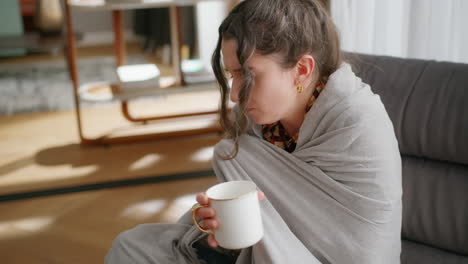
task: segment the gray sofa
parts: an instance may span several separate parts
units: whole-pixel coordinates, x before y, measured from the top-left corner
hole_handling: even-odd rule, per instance
[[[450,264],[459,263],[468,263],[468,64],[462,64],[357,54],[346,54],[355,71],[366,83],[370,84],[374,92],[379,94],[393,122],[401,153],[403,170],[403,214],[401,263],[421,264],[444,263]]]

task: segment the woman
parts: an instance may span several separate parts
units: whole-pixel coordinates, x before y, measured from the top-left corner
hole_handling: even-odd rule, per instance
[[[309,0],[245,0],[235,7],[220,26],[218,44],[213,56],[213,68],[221,89],[221,121],[228,137],[216,145],[213,165],[219,181],[242,180],[253,180],[260,189],[259,198],[268,197],[261,203],[265,234],[260,243],[240,251],[230,251],[219,248],[214,236],[204,237],[191,222],[190,214],[185,215],[177,224],[155,224],[141,226],[119,235],[107,258],[108,262],[169,263],[198,263],[202,260],[213,263],[399,263],[401,219],[401,164],[398,147],[391,123],[379,97],[353,73],[350,66],[342,61],[337,33],[334,24],[319,3]],[[205,207],[196,211],[206,229],[216,229],[219,224],[206,196],[199,193],[196,201]],[[231,119],[227,107],[229,97],[236,105]],[[230,90],[227,79],[232,77]]]

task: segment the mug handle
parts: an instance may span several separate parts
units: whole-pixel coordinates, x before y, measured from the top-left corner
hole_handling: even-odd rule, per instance
[[[192,209],[192,216],[193,222],[195,225],[201,232],[209,234],[214,234],[214,232],[212,231],[203,229],[199,224],[196,218],[195,214],[197,209],[204,207],[199,204],[198,203],[194,205],[193,204],[191,211]]]

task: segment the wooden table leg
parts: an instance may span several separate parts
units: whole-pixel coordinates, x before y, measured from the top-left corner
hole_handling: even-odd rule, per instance
[[[182,74],[181,65],[181,54],[180,56],[181,48],[181,23],[180,8],[176,6],[171,6],[169,16],[170,14],[170,25],[171,45],[172,61],[174,72],[176,79],[176,86],[181,86],[185,85]]]
[[[127,55],[125,39],[124,32],[124,27],[123,14],[122,10],[112,10],[112,18],[114,37],[114,43],[116,62],[116,66],[122,66],[126,64],[126,59]],[[128,121],[133,122],[140,122],[130,115],[129,110],[128,101],[121,101],[121,110],[123,115]],[[120,88],[117,84],[112,87],[116,92],[119,92]]]
[[[81,116],[79,95],[78,93],[79,85],[77,72],[76,61],[77,52],[76,51],[75,38],[73,30],[72,20],[71,16],[70,7],[67,0],[65,0],[65,14],[66,22],[67,44],[68,62],[70,77],[72,81],[73,87],[73,95],[74,99],[76,116],[77,120],[78,132],[81,143],[86,143],[87,141],[83,134],[82,121]]]
[[[126,64],[126,58],[127,54],[126,47],[124,32],[123,10],[113,10],[112,12],[112,16],[114,35],[114,40],[116,60],[116,66],[121,66]]]
[[[181,57],[180,53],[181,51],[182,27],[180,11],[180,8],[176,6],[172,6],[169,8],[170,16],[171,53],[174,74],[176,79],[175,86],[178,87],[185,85],[181,68]],[[117,67],[125,64],[126,53],[123,28],[123,24],[122,11],[118,10],[113,10],[113,24],[115,40],[115,49],[117,60]],[[145,118],[140,118],[132,117],[129,110],[129,101],[122,101],[121,106],[122,113],[127,120],[131,122],[145,122],[155,120],[167,119],[179,117],[198,115],[203,115],[208,113],[212,113],[212,111],[193,114],[192,113],[188,114],[160,116]],[[116,91],[120,88],[115,87]]]

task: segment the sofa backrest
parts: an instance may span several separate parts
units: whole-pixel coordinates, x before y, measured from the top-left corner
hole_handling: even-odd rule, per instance
[[[403,175],[403,217],[402,238],[422,243],[468,256],[468,64],[462,64],[357,54],[346,54],[347,59],[352,65],[355,72],[366,83],[370,84],[373,91],[380,96],[393,123],[402,157]]]

